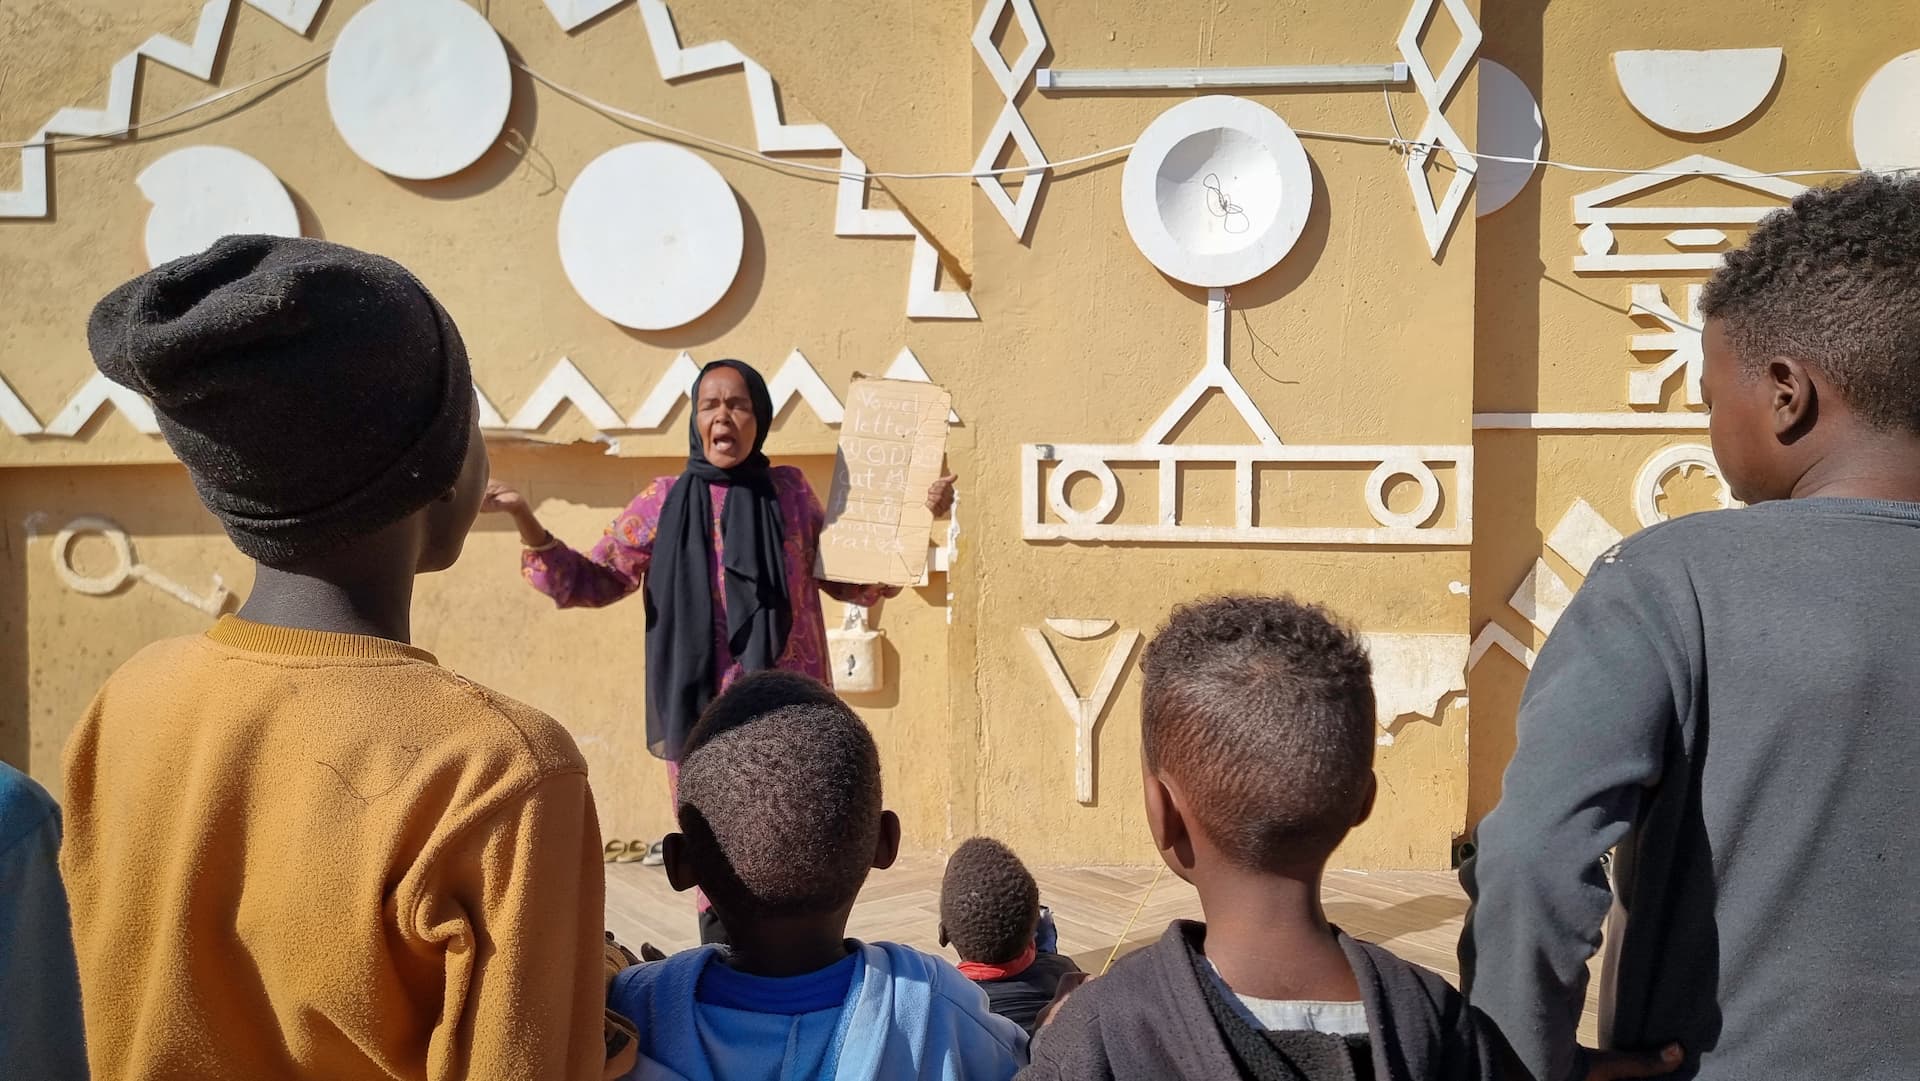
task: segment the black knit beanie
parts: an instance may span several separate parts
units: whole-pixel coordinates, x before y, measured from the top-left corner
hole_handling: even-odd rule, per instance
[[[186,465],[201,496],[242,552],[271,566],[299,563],[395,523],[451,490],[463,470],[475,404],[468,360],[459,332],[442,308],[410,273],[390,260],[322,240],[233,235],[204,252],[164,264],[116,289],[94,308],[87,335],[96,366],[111,379],[149,398],[172,452]]]

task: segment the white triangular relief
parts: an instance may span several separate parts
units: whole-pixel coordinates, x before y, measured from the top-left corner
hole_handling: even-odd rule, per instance
[[[637,410],[628,419],[626,427],[638,431],[654,431],[663,426],[677,403],[682,399],[691,400],[694,382],[699,376],[700,366],[694,362],[688,353],[683,351],[677,355]]]
[[[510,429],[526,431],[537,430],[544,426],[563,403],[571,403],[598,431],[620,430],[622,423],[619,414],[569,358],[563,356],[536,388],[532,395],[507,424]]]
[[[0,423],[15,435],[21,436],[42,434],[43,428],[38,419],[6,382],[4,378],[0,378]]]
[[[776,418],[783,412],[796,395],[810,406],[822,422],[830,426],[838,426],[843,419],[844,406],[797,347],[768,382],[768,388]]]
[[[934,382],[911,349],[904,347],[883,374],[883,378],[889,379],[930,383]],[[960,418],[956,411],[950,409],[948,424],[960,424]]]
[[[545,0],[546,7],[564,31],[570,32],[586,22],[619,5],[624,0]]]
[[[110,404],[122,413],[137,430],[145,434],[158,434],[160,430],[151,404],[137,393],[114,382],[102,373],[95,372],[45,428],[45,435],[73,438],[104,407]]]

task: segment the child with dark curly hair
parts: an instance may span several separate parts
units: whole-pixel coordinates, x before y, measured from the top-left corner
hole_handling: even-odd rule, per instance
[[[1920,668],[1913,647],[1920,630],[1920,179],[1865,175],[1835,188],[1810,191],[1761,223],[1704,290],[1704,380],[1714,454],[1733,495],[1752,507],[1673,519],[1627,541],[1598,561],[1541,652],[1525,693],[1501,802],[1479,827],[1477,856],[1462,872],[1474,904],[1459,948],[1471,1002],[1498,1022],[1534,1077],[1559,1081],[1618,1067],[1575,1046],[1589,963],[1612,905],[1601,1044],[1669,1057],[1699,1079],[1912,1077],[1920,1058],[1920,934],[1911,902],[1920,887]],[[1611,890],[1600,857],[1617,848]]]
[[[1018,1026],[989,1012],[984,994],[944,960],[893,943],[864,943],[845,937],[854,901],[871,870],[890,867],[900,848],[900,820],[883,808],[880,763],[873,737],[857,715],[821,683],[793,672],[765,671],[742,677],[709,706],[687,737],[677,793],[679,831],[665,838],[665,867],[675,889],[703,888],[728,931],[729,940],[621,971],[609,990],[609,1007],[639,1023],[639,1063],[631,1077],[657,1081],[793,1081],[810,1078],[834,1081],[1008,1081],[1025,1061],[1027,1037]]]
[[[1036,881],[1014,852],[996,839],[975,836],[958,846],[947,864],[942,883],[939,933],[941,945],[951,945],[962,959],[958,969],[986,993],[992,1011],[1034,1032],[1040,1012],[1054,999],[1064,977],[1081,971],[1071,958],[1041,947],[1038,939],[1043,913]]]
[[[1375,710],[1370,660],[1357,638],[1322,609],[1283,597],[1234,596],[1179,608],[1146,651],[1143,667],[1142,736],[1146,819],[1156,847],[1170,869],[1197,889],[1206,922],[1175,921],[1158,943],[1136,952],[1073,993],[1035,1038],[1030,1078],[1069,1081],[1152,1081],[1234,1078],[1263,1081],[1473,1081],[1496,1076],[1496,1043],[1442,978],[1373,945],[1357,942],[1330,923],[1321,903],[1321,878],[1335,847],[1373,809]]]

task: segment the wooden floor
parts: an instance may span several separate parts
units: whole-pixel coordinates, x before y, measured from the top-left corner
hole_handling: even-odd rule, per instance
[[[1129,923],[1155,877],[1152,868],[1054,868],[1035,870],[1044,903],[1052,909],[1059,932],[1061,951],[1072,956],[1082,969],[1098,973],[1119,941],[1121,955],[1157,940],[1171,919],[1201,917],[1195,890],[1171,874],[1162,875],[1129,930]],[[1377,872],[1335,871],[1328,874],[1323,895],[1329,919],[1357,938],[1383,945],[1402,957],[1459,981],[1455,950],[1467,902],[1451,872]],[[872,875],[857,904],[847,933],[862,940],[898,942],[953,959],[937,942],[939,887],[944,864],[935,860],[903,860],[892,869]],[[697,943],[692,896],[673,893],[661,870],[630,863],[607,865],[606,926],[633,950],[646,941],[670,953]],[[1582,1024],[1582,1038],[1591,1043],[1596,1019],[1591,999]]]

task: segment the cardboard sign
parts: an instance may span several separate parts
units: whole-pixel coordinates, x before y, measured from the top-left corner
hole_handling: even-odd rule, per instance
[[[947,437],[951,393],[928,383],[856,376],[849,388],[841,430],[834,479],[826,510],[826,523],[819,540],[816,577],[844,583],[907,586],[921,582],[926,571],[933,517],[926,505],[928,490],[941,477]]]

